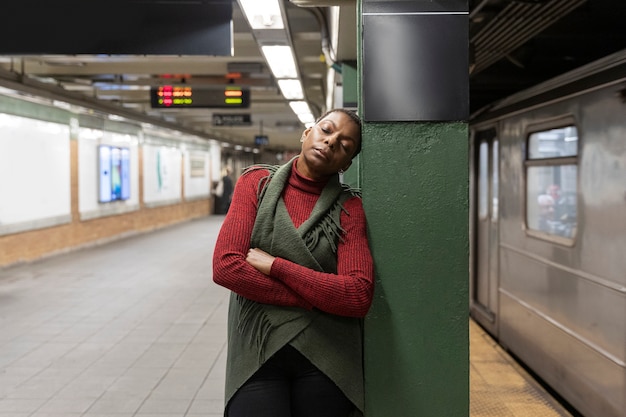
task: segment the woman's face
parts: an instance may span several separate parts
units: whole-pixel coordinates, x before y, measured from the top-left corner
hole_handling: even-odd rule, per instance
[[[317,179],[323,179],[349,167],[360,140],[360,130],[358,125],[347,115],[340,111],[336,111],[329,114],[313,126],[304,131],[301,151],[297,166],[300,173],[308,178]]]

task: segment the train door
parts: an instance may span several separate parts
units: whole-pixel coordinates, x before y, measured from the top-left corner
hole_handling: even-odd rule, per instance
[[[492,335],[497,336],[498,286],[498,220],[499,174],[499,143],[494,128],[476,132],[473,143],[474,155],[472,166],[475,180],[473,184],[472,209],[474,235],[472,239],[472,270],[470,287],[471,291],[471,297],[470,304],[472,317],[489,331]]]

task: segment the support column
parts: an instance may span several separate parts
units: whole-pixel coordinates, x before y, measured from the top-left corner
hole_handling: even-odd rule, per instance
[[[365,321],[366,417],[468,417],[469,411],[468,200],[468,116],[469,100],[467,2],[447,1],[445,6],[454,8],[441,11],[441,6],[424,1],[377,1],[359,0],[357,10],[359,22],[359,110],[364,119],[363,148],[358,160],[360,185],[369,227],[370,243],[376,267],[376,286],[374,303]]]

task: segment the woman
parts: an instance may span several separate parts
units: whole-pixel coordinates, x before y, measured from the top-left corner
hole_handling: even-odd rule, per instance
[[[358,193],[339,183],[339,173],[347,169],[361,147],[361,121],[352,111],[335,109],[321,116],[314,125],[303,132],[301,153],[283,166],[254,166],[247,169],[236,184],[231,206],[218,236],[213,259],[213,280],[232,291],[228,319],[228,354],[226,376],[226,416],[233,417],[344,417],[363,413],[362,319],[371,305],[374,287],[373,263],[367,240],[365,215]]]
[[[231,417],[343,417],[363,414],[362,320],[371,305],[374,284],[373,265],[366,234],[366,221],[360,197],[357,192],[339,182],[339,173],[348,168],[361,147],[361,121],[352,111],[335,109],[321,116],[313,126],[303,131],[301,153],[283,166],[252,166],[237,180],[231,206],[217,239],[213,262],[214,282],[232,290],[229,309],[225,415]]]

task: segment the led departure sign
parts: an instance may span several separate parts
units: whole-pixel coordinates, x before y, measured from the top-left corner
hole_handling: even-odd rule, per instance
[[[249,89],[245,87],[228,85],[229,86],[186,86],[165,85],[151,88],[151,108],[248,108],[250,104],[249,95],[250,97]]]

